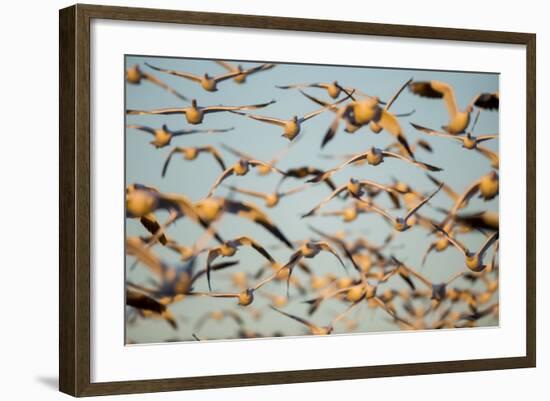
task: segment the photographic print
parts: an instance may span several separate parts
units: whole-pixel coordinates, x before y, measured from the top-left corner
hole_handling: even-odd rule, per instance
[[[499,326],[499,73],[487,72],[420,70],[367,66],[301,64],[265,61],[200,59],[125,55],[125,156],[126,344],[246,339],[310,335],[339,335],[406,330],[467,329]]]

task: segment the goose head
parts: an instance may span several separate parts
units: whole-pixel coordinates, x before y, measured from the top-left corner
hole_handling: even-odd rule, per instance
[[[140,67],[136,64],[128,69],[126,72],[126,81],[132,84],[139,84],[143,76]]]
[[[400,232],[405,231],[410,227],[405,219],[401,217],[397,217],[396,219],[395,217],[394,226],[395,230],[399,231]]]
[[[253,302],[254,298],[254,290],[251,288],[249,288],[244,290],[238,294],[238,304],[242,306],[247,306],[251,304]]]
[[[241,159],[233,166],[234,171],[236,175],[242,175],[240,176],[247,174],[249,170],[249,164],[247,160]]]
[[[273,194],[268,194],[265,199],[266,206],[268,207],[272,207],[276,206],[279,202],[280,198],[280,195],[277,193],[271,193]]]
[[[363,193],[360,183],[357,179],[351,177],[347,185],[347,187],[348,191],[353,195],[357,197],[361,196]]]
[[[440,284],[433,284],[432,287],[432,291],[431,298],[432,300],[441,301],[445,299],[447,291],[445,282]]]
[[[228,257],[235,255],[238,249],[234,245],[229,242],[226,242],[220,246],[220,252],[223,256]]]

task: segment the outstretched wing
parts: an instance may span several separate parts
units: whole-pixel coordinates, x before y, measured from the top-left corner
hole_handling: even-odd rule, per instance
[[[221,112],[226,111],[249,110],[257,109],[266,107],[276,102],[277,101],[273,100],[272,101],[265,103],[249,105],[239,106],[221,106],[223,105],[215,106],[208,106],[201,109],[205,113]]]
[[[235,168],[231,167],[227,169],[217,178],[217,179],[209,191],[206,197],[211,197],[216,189],[223,181],[234,173],[234,169]]]
[[[181,94],[173,88],[162,81],[151,74],[146,73],[142,73],[142,77],[153,83],[184,101],[188,101],[189,99],[183,95]]]
[[[136,129],[150,134],[155,135],[155,131],[153,128],[141,125],[127,125],[126,127],[130,129]]]
[[[220,166],[222,170],[222,171],[226,171],[226,167],[222,157],[218,150],[212,146],[208,146],[204,147],[198,148],[199,152],[207,152],[211,154]]]
[[[211,267],[213,262],[221,253],[219,248],[214,248],[209,250],[207,257],[206,272],[208,287],[210,291],[212,291],[211,282],[211,272],[212,268]]]
[[[192,80],[196,82],[201,82],[201,77],[190,73],[177,71],[176,70],[166,69],[154,66],[148,63],[145,63],[148,67],[154,69],[154,70],[166,73],[176,76]]]
[[[446,239],[462,253],[466,256],[467,256],[468,252],[467,248],[459,241],[454,238],[447,233],[444,229],[432,223],[433,228],[445,236]]]
[[[308,212],[302,215],[301,217],[303,218],[308,217],[313,215],[326,204],[332,200],[335,197],[347,188],[347,184],[343,185],[335,190],[327,197],[323,200],[321,202]]]
[[[265,248],[261,246],[258,242],[253,239],[249,237],[244,236],[237,239],[237,242],[243,245],[247,245],[252,247],[254,249],[259,253],[271,263],[276,263],[276,262],[273,257],[269,254]]]
[[[257,207],[251,203],[235,201],[228,199],[223,199],[223,205],[224,211],[246,218],[262,226],[263,227],[287,246],[291,249],[293,249],[292,244],[274,223],[270,220],[268,216]]]
[[[480,108],[488,110],[499,110],[499,92],[493,93],[482,93],[476,96],[472,101],[473,105]]]
[[[441,190],[442,186],[442,183],[432,194],[422,200],[410,210],[408,212],[404,219],[406,221],[412,216],[423,206],[428,202]]]
[[[182,149],[178,147],[174,147],[169,153],[165,161],[162,169],[161,176],[164,178],[169,164],[173,155],[176,153],[179,153],[181,150]]]

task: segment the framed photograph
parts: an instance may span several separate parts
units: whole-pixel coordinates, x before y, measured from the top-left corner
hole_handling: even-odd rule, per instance
[[[87,396],[533,367],[536,360],[535,267],[535,34],[86,5],[76,5],[60,11],[60,390],[74,396]]]

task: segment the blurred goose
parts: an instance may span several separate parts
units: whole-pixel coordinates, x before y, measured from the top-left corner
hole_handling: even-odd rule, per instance
[[[215,298],[236,298],[239,306],[248,306],[252,304],[255,298],[255,292],[261,288],[268,283],[276,279],[278,272],[275,272],[270,276],[256,283],[253,287],[247,288],[239,292],[232,293],[230,292],[226,293],[206,292],[193,292],[188,295],[201,296],[207,296]]]
[[[299,140],[299,137],[297,139],[291,142],[281,150],[275,154],[271,160],[264,166],[258,166],[257,169],[259,175],[267,175],[272,172],[271,167],[275,167],[275,166],[290,150]],[[225,144],[222,144],[221,147],[228,151],[237,157],[244,160],[252,160],[256,159],[256,158],[247,153],[240,151],[235,148]]]
[[[409,88],[411,92],[422,97],[435,98],[443,98],[449,115],[449,122],[442,128],[450,134],[460,134],[466,130],[470,122],[470,115],[473,110],[474,106],[482,109],[491,110],[499,109],[499,93],[483,93],[475,95],[464,110],[459,110],[452,86],[444,82],[432,80],[432,81],[418,81],[409,83]]]
[[[210,225],[208,229],[202,234],[192,246],[187,246],[179,243],[171,239],[167,241],[166,248],[178,253],[182,262],[185,262],[193,259],[200,254],[208,250],[207,246],[210,241],[216,232],[214,226]]]
[[[161,176],[163,177],[166,175],[167,169],[172,158],[173,154],[179,153],[182,155],[183,159],[191,161],[196,159],[202,153],[210,153],[220,166],[223,172],[226,168],[224,162],[221,155],[215,147],[211,146],[204,146],[202,147],[174,147],[169,153],[167,157],[163,166]]]
[[[312,209],[306,213],[301,216],[303,218],[312,216],[325,205],[342,192],[346,191],[352,196],[358,200],[364,193],[362,188],[369,187],[373,187],[385,191],[389,193],[396,193],[393,189],[387,186],[368,180],[359,180],[352,178],[347,183],[339,187],[334,191],[326,198],[324,199]]]
[[[199,278],[206,274],[206,269],[195,272],[195,257],[183,265],[177,266],[173,266],[166,263],[151,249],[146,246],[140,238],[134,237],[128,237],[126,241],[126,253],[135,257],[142,264],[154,275],[156,284],[155,288],[148,289],[148,293],[160,302],[166,305],[181,300],[191,292],[194,284]],[[235,261],[229,261],[210,266],[212,270],[221,270],[239,264]]]
[[[413,159],[408,158],[393,152],[380,149],[373,146],[369,151],[357,154],[334,168],[327,170],[323,173],[307,181],[308,182],[320,182],[325,180],[345,167],[352,164],[366,161],[369,165],[376,166],[384,162],[385,157],[398,159],[409,163],[425,170],[438,172],[444,169]]]
[[[319,176],[325,174],[325,171],[311,166],[300,166],[302,167],[291,168],[285,171],[285,175],[281,177],[279,184],[277,186],[277,191],[285,180],[290,177],[298,179],[302,179],[311,176]],[[331,190],[335,190],[336,186],[333,181],[329,177],[323,181]]]
[[[140,287],[128,282],[126,284],[126,305],[137,309],[141,311],[147,311],[156,314],[164,319],[173,329],[177,329],[178,325],[174,316],[166,306],[151,296]]]
[[[301,125],[305,122],[329,109],[329,108],[341,103],[349,98],[348,96],[332,104],[309,113],[301,117],[294,115],[291,119],[287,120],[278,118],[248,114],[236,111],[234,113],[259,121],[270,124],[279,126],[283,128],[283,137],[284,137],[291,141],[297,137],[301,131]]]
[[[199,330],[209,321],[214,321],[219,322],[227,318],[231,319],[240,327],[244,326],[244,321],[240,315],[236,312],[232,310],[216,310],[211,312],[206,313],[199,318],[196,323],[194,329]]]
[[[395,264],[401,268],[404,269],[430,289],[432,293],[431,298],[433,300],[440,302],[446,299],[447,295],[447,287],[453,282],[459,278],[465,275],[465,272],[460,272],[454,275],[448,280],[445,282],[439,283],[435,283],[428,279],[426,277],[415,270],[407,266],[398,260],[394,257],[392,257]]]
[[[478,192],[480,193],[480,197],[487,201],[496,197],[499,192],[499,177],[497,173],[493,171],[481,177],[473,182],[456,201],[452,209],[449,214],[450,219],[454,217],[460,209],[464,207],[468,200]]]
[[[251,167],[256,167],[260,166],[269,168],[273,171],[285,176],[285,173],[275,167],[271,166],[267,163],[261,161],[255,160],[245,160],[241,159],[236,163],[232,166],[228,168],[220,175],[212,186],[208,193],[206,197],[211,197],[218,186],[226,179],[234,174],[238,176],[244,176],[249,172]]]
[[[270,308],[285,316],[290,318],[306,326],[312,335],[329,335],[333,332],[335,324],[340,320],[349,312],[350,308],[348,308],[341,313],[336,316],[327,326],[320,326],[316,325],[309,321],[300,317],[288,313],[274,307],[275,306],[270,305]]]
[[[258,242],[251,238],[246,236],[242,236],[232,240],[227,241],[215,248],[212,248],[208,251],[206,272],[208,285],[210,291],[212,290],[211,285],[211,265],[219,256],[226,257],[234,256],[240,246],[250,246],[259,253],[272,264],[276,263],[272,256],[268,253],[266,249],[259,244]]]
[[[189,124],[202,124],[205,114],[220,112],[226,112],[238,110],[250,110],[263,108],[276,102],[274,100],[266,103],[242,106],[205,106],[198,106],[196,99],[192,99],[191,106],[182,108],[169,108],[149,110],[132,110],[134,109],[127,110],[127,114],[132,115],[164,115],[181,114],[185,115],[186,119]]]
[[[499,236],[499,232],[497,231],[487,238],[485,242],[477,252],[473,252],[466,247],[463,243],[459,241],[455,238],[450,236],[444,229],[434,224],[434,229],[443,234],[453,246],[457,248],[465,257],[465,263],[469,270],[476,271],[476,272],[483,271],[486,267],[483,263],[483,258],[485,253],[491,246],[494,242],[498,240]]]
[[[217,87],[218,83],[230,79],[260,71],[265,69],[265,64],[246,70],[235,70],[228,73],[213,77],[206,73],[201,76],[186,72],[178,71],[156,67],[146,63],[145,64],[149,67],[155,70],[193,81],[199,83],[203,89],[210,92],[214,92],[218,90]]]
[[[317,213],[318,216],[334,216],[341,217],[344,222],[348,223],[356,220],[359,215],[368,212],[368,208],[363,204],[359,202],[355,201],[353,204],[348,206],[343,209]]]
[[[368,204],[368,208],[379,214],[387,220],[393,226],[395,230],[400,232],[405,231],[413,226],[409,224],[409,220],[419,211],[419,209],[423,206],[433,198],[440,190],[442,186],[439,186],[433,193],[426,197],[408,211],[406,215],[402,217],[394,217],[389,214],[389,212],[373,204]]]
[[[347,121],[346,127],[346,131],[350,133],[355,132],[358,128],[371,122],[376,123],[375,127],[380,127],[388,132],[396,138],[398,142],[402,144],[411,158],[415,157],[398,121],[399,115],[393,114],[386,110],[380,107],[380,99],[376,97],[367,97],[356,101],[352,94],[346,91],[347,95],[353,99],[353,101],[341,107],[336,107],[335,104],[328,104],[306,93],[302,92],[304,96],[316,103],[324,105],[335,113],[335,118],[327,130],[321,144],[321,149],[333,139],[336,134],[341,120]]]
[[[183,130],[174,131],[170,130],[166,124],[165,124],[160,128],[157,129],[146,126],[140,125],[133,125],[127,125],[127,128],[139,130],[145,132],[154,136],[154,140],[149,143],[157,148],[161,148],[167,146],[171,143],[172,138],[174,137],[199,133],[206,133],[208,134],[229,132],[235,128],[221,129],[207,129],[201,130],[197,129]]]
[[[276,191],[271,193],[267,193],[263,192],[246,189],[239,188],[234,186],[227,186],[231,191],[243,194],[262,199],[264,200],[266,206],[270,208],[277,206],[282,198],[298,193],[302,191],[308,187],[307,185],[303,185],[289,190],[283,191]]]
[[[333,99],[337,99],[344,90],[336,80],[330,83],[320,83],[302,84],[280,85],[276,85],[276,88],[283,89],[296,89],[313,88],[317,88],[326,90],[328,95]],[[352,88],[346,88],[345,90],[349,92],[354,92],[359,95],[365,95],[356,90]]]
[[[429,135],[436,136],[444,138],[448,138],[462,143],[462,147],[469,150],[477,148],[478,144],[486,141],[498,138],[498,135],[486,135],[474,136],[469,132],[462,136],[448,134],[430,129],[419,125],[418,124],[410,123],[414,128],[425,133]]]
[[[235,76],[234,75],[233,80],[238,84],[244,84],[247,77],[253,74],[261,71],[265,71],[275,67],[275,64],[270,63],[266,63],[256,67],[253,69],[244,70],[241,65],[234,65],[228,62],[221,60],[214,61],[219,65],[224,68],[231,73],[237,72],[239,74]]]
[[[133,85],[140,85],[142,80],[146,80],[158,86],[179,98],[184,101],[188,100],[186,97],[154,76],[150,74],[143,72],[139,66],[140,65],[135,65],[126,70],[126,82]]]
[[[171,222],[184,216],[199,224],[205,229],[209,229],[209,224],[200,217],[197,210],[190,199],[183,195],[178,194],[162,193],[155,188],[136,183],[128,186],[126,190],[126,218],[139,218],[144,226],[154,235],[161,235],[163,230],[159,231],[160,226],[152,213],[158,210],[167,210],[171,215]],[[214,233],[214,238],[220,242],[223,241],[217,233]]]

